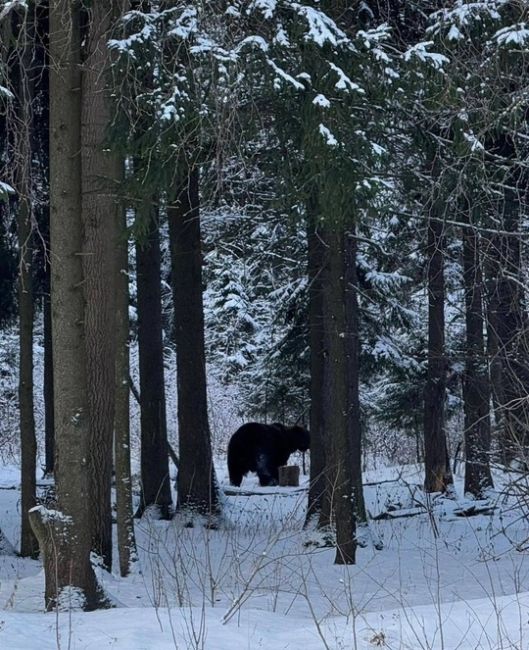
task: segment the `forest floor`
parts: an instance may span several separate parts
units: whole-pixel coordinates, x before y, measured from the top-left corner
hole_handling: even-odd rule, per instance
[[[246,477],[241,494],[230,490],[224,501],[225,522],[219,529],[185,528],[177,518],[171,522],[147,520],[137,523],[139,558],[130,577],[98,571],[99,579],[117,607],[106,611],[43,613],[44,578],[40,563],[8,555],[0,556],[0,649],[5,650],[97,649],[132,650],[201,649],[212,650],[297,649],[365,650],[369,648],[466,650],[475,649],[525,649],[529,647],[529,524],[523,500],[509,493],[506,476],[495,475],[497,491],[491,493],[485,514],[462,516],[474,504],[461,498],[424,500],[420,466],[372,470],[365,474],[367,506],[374,520],[360,533],[365,545],[359,548],[355,567],[334,566],[334,549],[315,547],[316,534],[302,530],[305,513],[306,491],[286,488],[258,488],[255,476]],[[19,477],[17,468],[0,466],[0,527],[16,548],[19,538]],[[221,483],[227,488],[226,468],[219,464]],[[463,480],[456,478],[456,492],[461,496]]]

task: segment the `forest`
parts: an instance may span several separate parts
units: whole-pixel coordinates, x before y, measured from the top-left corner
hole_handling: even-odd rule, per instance
[[[521,649],[529,644],[529,273],[529,2],[519,0],[0,0],[0,646],[7,650],[111,647],[120,650],[268,648]],[[302,475],[291,485],[262,476],[263,440],[242,483],[232,467],[250,452],[250,441],[227,445],[237,429],[249,421],[282,440],[298,435],[285,457]]]

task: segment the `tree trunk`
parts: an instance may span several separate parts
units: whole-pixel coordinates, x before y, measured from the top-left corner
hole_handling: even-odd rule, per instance
[[[52,476],[54,472],[55,454],[55,436],[54,413],[53,386],[53,364],[52,331],[51,300],[49,282],[50,266],[47,262],[46,274],[47,276],[45,293],[43,303],[44,339],[44,378],[43,382],[44,392],[45,429],[45,476]]]
[[[126,227],[126,215],[123,209],[117,212],[118,224],[116,230],[117,236],[115,241],[116,279],[116,354],[114,436],[117,533],[120,574],[123,578],[129,574],[132,562],[137,559],[133,517],[131,466],[130,461],[130,430],[129,385],[130,368],[129,355],[129,282],[128,243]]]
[[[485,279],[485,303],[487,334],[487,351],[489,362],[489,376],[494,414],[495,431],[500,431],[502,427],[502,405],[504,401],[503,392],[502,369],[502,363],[499,351],[499,346],[497,330],[498,299],[497,288],[497,283],[499,275],[499,264],[497,252],[497,237],[493,235],[484,238],[483,268]]]
[[[166,519],[171,517],[172,500],[170,486],[167,441],[163,346],[160,275],[161,258],[158,225],[155,219],[153,207],[147,202],[143,218],[146,218],[147,234],[145,242],[138,242],[136,246],[138,317],[138,334],[140,385],[141,427],[141,499],[139,509],[135,516],[141,516],[146,508],[155,509],[160,517]]]
[[[32,104],[34,97],[34,88],[28,74],[34,48],[35,28],[33,17],[29,12],[16,15],[16,34],[20,49],[12,74],[16,80],[16,101],[18,117],[15,136],[16,140],[15,179],[18,196],[17,213],[17,221],[19,252],[18,304],[19,308],[19,380],[18,389],[20,420],[21,462],[21,542],[20,555],[33,557],[38,551],[37,541],[29,521],[29,510],[34,507],[36,500],[36,444],[33,393],[33,322],[34,318],[32,280],[33,235],[32,230],[32,152],[31,148]]]
[[[299,487],[299,483],[300,469],[298,465],[286,465],[278,467],[278,485],[282,487]]]
[[[483,498],[487,490],[493,486],[489,463],[490,441],[490,389],[485,351],[484,332],[482,276],[477,232],[472,225],[463,230],[463,250],[466,328],[466,360],[463,387],[465,422],[465,479],[464,492],[476,498]]]
[[[345,308],[345,245],[343,229],[341,225],[326,226],[324,239],[327,245],[326,261],[322,280],[325,348],[328,352],[324,384],[326,393],[325,404],[330,407],[325,414],[327,474],[328,487],[331,491],[332,505],[336,528],[336,564],[354,564],[356,549],[356,522],[355,485],[353,479],[353,452],[348,421],[349,404],[348,371],[346,334],[347,330]]]
[[[41,283],[43,324],[44,354],[43,392],[45,433],[44,476],[51,477],[54,472],[54,444],[53,367],[51,321],[50,272],[50,214],[49,201],[39,201],[33,209],[37,223],[39,245],[35,247],[36,258],[34,262]],[[47,42],[49,33],[49,13],[47,3],[32,3],[36,28],[34,54],[30,69],[35,71],[32,78],[35,96],[35,103],[38,109],[33,111],[31,141],[34,172],[45,189],[49,183],[49,67]]]
[[[178,474],[178,508],[204,515],[216,514],[219,508],[218,491],[213,463],[207,407],[207,400],[202,283],[202,261],[199,204],[199,168],[195,167],[185,172],[185,177],[173,203],[168,208],[172,266],[172,279],[174,314],[174,333],[177,351],[179,451],[180,464]]]
[[[513,167],[504,183],[504,194],[501,206],[501,224],[504,231],[496,240],[497,247],[494,253],[498,261],[494,300],[496,308],[495,321],[498,349],[498,356],[501,362],[502,374],[500,446],[504,463],[508,465],[515,457],[527,462],[529,446],[529,407],[527,397],[529,393],[529,365],[526,359],[529,351],[528,322],[525,303],[524,280],[521,265],[520,218],[521,192],[526,192],[525,187],[519,188],[522,177],[521,172],[513,162],[516,156],[516,150],[509,138],[505,137],[499,140],[496,147],[497,153],[505,158],[505,164]]]
[[[22,518],[20,555],[34,557],[38,551],[38,545],[29,521],[29,512],[36,504],[36,443],[34,413],[33,392],[33,304],[31,272],[32,267],[31,258],[33,253],[31,219],[28,195],[20,197],[18,213],[18,231],[20,252],[19,301],[19,348],[20,352],[19,369],[19,397],[21,444],[21,512]]]
[[[363,493],[362,472],[362,431],[359,395],[360,347],[359,324],[358,285],[356,265],[356,238],[354,232],[348,232],[345,237],[345,299],[346,321],[346,341],[348,400],[348,435],[350,440],[352,465],[351,467],[354,490],[355,515],[358,522],[366,522],[367,518]]]
[[[311,380],[310,385],[310,433],[311,441],[310,464],[310,483],[306,521],[307,526],[313,518],[318,521],[318,527],[325,528],[330,525],[330,504],[329,493],[326,489],[325,471],[324,414],[323,401],[324,393],[323,389],[325,356],[324,347],[323,324],[322,268],[324,263],[325,251],[321,236],[316,224],[316,215],[310,215],[308,239],[309,313],[310,359]]]
[[[432,208],[434,215],[428,222],[428,243],[427,248],[428,278],[428,360],[427,381],[424,394],[424,432],[425,454],[425,491],[429,493],[436,492],[446,492],[453,482],[449,463],[444,420],[444,406],[446,394],[447,362],[444,351],[444,305],[445,297],[443,247],[444,229],[443,223],[437,217],[436,205],[437,197]]]
[[[63,0],[51,0],[50,5],[50,180],[51,271],[56,439],[56,483],[59,511],[49,511],[42,507],[31,510],[31,523],[39,542],[44,561],[46,609],[76,605],[91,610],[100,604],[101,596],[90,560],[92,526],[89,504],[92,496],[88,463],[90,443],[86,350],[83,331],[84,315],[83,277],[81,255],[82,246],[81,195],[81,72],[80,63],[81,37],[79,4]]]
[[[106,86],[106,74],[110,61],[107,45],[112,25],[118,9],[116,0],[92,0],[88,15],[89,23],[84,46],[86,58],[83,64],[82,89],[82,208],[84,235],[82,259],[84,275],[85,317],[85,340],[87,352],[89,410],[91,443],[89,456],[92,490],[90,504],[93,510],[93,550],[102,558],[104,566],[110,571],[112,566],[112,524],[111,501],[112,454],[115,388],[115,243],[116,213],[119,208],[115,194],[120,172],[119,160],[108,148],[106,138],[111,119],[109,91]]]

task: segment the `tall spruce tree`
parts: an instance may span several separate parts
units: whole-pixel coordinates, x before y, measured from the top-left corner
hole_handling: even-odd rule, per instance
[[[51,214],[52,293],[56,442],[56,482],[58,509],[52,512],[40,506],[30,511],[30,521],[38,539],[44,562],[46,608],[77,606],[92,610],[101,603],[101,594],[90,560],[92,541],[91,509],[86,507],[91,495],[90,469],[87,460],[90,456],[90,436],[87,359],[83,327],[84,320],[83,271],[80,253],[82,249],[81,94],[81,6],[62,0],[51,0],[50,5],[50,201]]]
[[[480,238],[477,232],[470,206],[466,205],[466,211],[469,216],[467,227],[463,229],[463,266],[465,295],[466,353],[463,389],[465,424],[465,476],[464,493],[482,499],[493,485],[490,467],[491,424],[490,419],[490,391],[484,335],[485,325],[483,306],[483,274],[481,265]]]
[[[16,204],[19,258],[18,298],[19,318],[19,380],[18,391],[20,418],[21,484],[21,543],[20,552],[22,556],[35,556],[38,550],[36,539],[29,522],[29,511],[36,503],[36,441],[34,412],[33,345],[34,300],[33,295],[33,268],[34,246],[33,242],[34,202],[34,187],[32,155],[33,105],[35,98],[35,85],[31,73],[31,66],[35,45],[36,17],[34,11],[22,10],[12,13],[12,35],[13,41],[8,62],[15,98],[13,105],[13,134],[12,161],[14,169],[14,186],[18,196]]]
[[[130,573],[132,563],[137,559],[133,514],[131,462],[130,419],[130,397],[129,381],[130,373],[130,358],[129,351],[130,337],[129,314],[129,280],[128,235],[126,224],[126,213],[123,208],[116,213],[115,259],[116,295],[116,350],[115,383],[114,436],[114,456],[116,480],[116,509],[117,539],[120,573],[124,577]]]
[[[83,287],[85,302],[84,333],[87,356],[89,403],[89,417],[91,437],[89,462],[90,466],[93,516],[93,550],[100,555],[109,572],[112,566],[112,534],[111,489],[115,385],[115,250],[118,204],[116,193],[117,184],[121,176],[119,157],[108,148],[107,135],[111,117],[110,93],[107,84],[110,65],[109,50],[107,46],[115,20],[119,17],[121,0],[95,0],[87,10],[82,81],[81,136],[83,244],[82,255],[84,280]]]
[[[146,508],[151,508],[160,518],[169,519],[172,514],[171,510],[172,502],[169,475],[165,389],[161,294],[161,260],[159,227],[156,206],[148,201],[144,201],[140,209],[139,218],[145,235],[138,238],[136,246],[136,271],[138,310],[138,337],[140,384],[141,452],[141,491],[140,506],[135,516],[141,516]]]
[[[218,490],[211,448],[211,437],[208,419],[202,285],[202,256],[199,209],[199,167],[184,165],[181,169],[180,183],[175,198],[168,206],[168,216],[171,248],[174,319],[174,333],[177,356],[178,390],[178,425],[179,435],[178,508],[204,515],[216,514],[219,508]]]

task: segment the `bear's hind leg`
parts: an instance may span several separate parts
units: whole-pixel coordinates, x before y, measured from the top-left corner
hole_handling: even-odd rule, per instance
[[[257,456],[256,469],[259,480],[261,486],[273,486],[278,484],[278,470],[272,464],[268,455],[264,452],[260,452]]]

